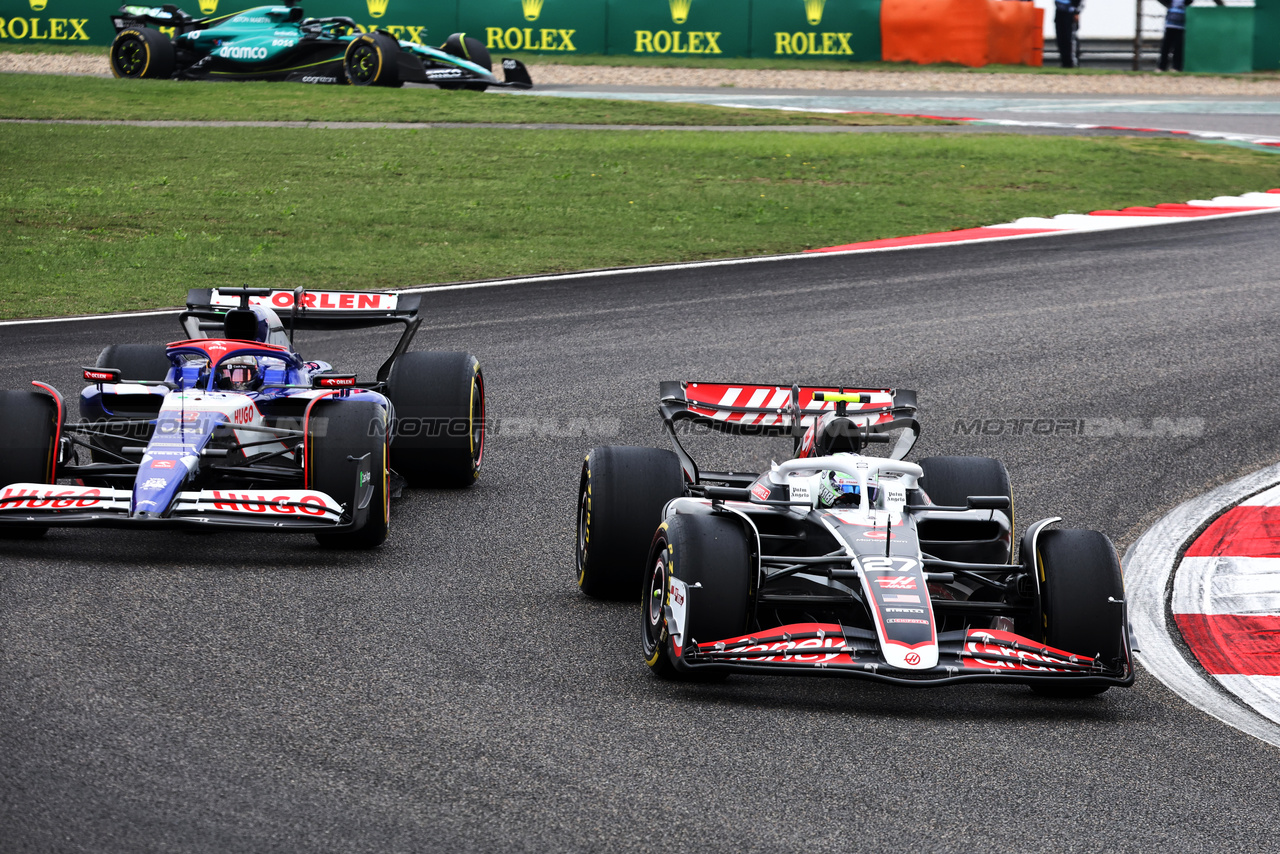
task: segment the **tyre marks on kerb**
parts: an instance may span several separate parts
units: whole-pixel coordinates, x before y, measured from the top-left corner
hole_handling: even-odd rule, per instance
[[[1256,495],[1257,506],[1271,506],[1266,502],[1280,502],[1280,464],[1229,483],[1180,505],[1141,536],[1127,552],[1123,562],[1130,617],[1143,666],[1184,699],[1219,720],[1280,748],[1280,676],[1224,673],[1210,677],[1199,663],[1186,655],[1177,643],[1178,628],[1170,622],[1166,607],[1170,581],[1174,582],[1173,616],[1180,623],[1179,610],[1193,628],[1190,647],[1208,656],[1211,649],[1195,634],[1197,615],[1212,614],[1214,608],[1235,609],[1241,606],[1233,594],[1254,586],[1262,593],[1273,584],[1280,600],[1280,576],[1269,572],[1241,572],[1230,554],[1224,563],[1219,557],[1194,552],[1225,548],[1219,535],[1226,529],[1210,527],[1193,543],[1191,539],[1225,509]],[[1179,556],[1185,546],[1191,552],[1179,567]],[[1217,567],[1224,568],[1220,584],[1214,584]],[[1280,644],[1280,635],[1272,635],[1273,649]],[[1263,598],[1261,608],[1272,600]]]
[[[1173,615],[1181,634],[1203,669],[1228,691],[1267,718],[1280,724],[1280,487],[1274,487],[1241,503],[1216,519],[1188,548],[1175,573],[1172,604]]]

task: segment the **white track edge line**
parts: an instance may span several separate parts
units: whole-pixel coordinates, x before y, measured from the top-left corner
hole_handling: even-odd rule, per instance
[[[641,273],[657,273],[827,257],[921,249],[1048,237],[1066,234],[1076,234],[1095,230],[1068,227],[1053,231],[1036,231],[1032,233],[973,238],[955,241],[944,241],[830,251],[810,250],[805,252],[668,264],[613,268],[571,273],[537,275],[451,284],[386,289],[401,294],[419,294],[565,281],[576,281]],[[176,315],[185,309],[172,309],[115,314],[7,320],[0,321],[0,327]],[[1180,224],[1182,220],[1198,222],[1202,221],[1280,212],[1280,207],[1189,217],[1180,217],[1171,222],[1169,218],[1151,217],[1152,222],[1137,222],[1095,231],[1114,232],[1128,229]],[[937,232],[903,238],[931,236]],[[998,225],[989,227],[1009,228],[1009,225]]]
[[[1254,494],[1280,483],[1280,464],[1276,464],[1219,487],[1181,504],[1145,532],[1127,551],[1122,562],[1131,627],[1140,651],[1135,651],[1145,669],[1185,700],[1207,714],[1247,734],[1280,749],[1280,726],[1229,697],[1219,684],[1186,658],[1172,637],[1173,628],[1168,624],[1167,593],[1181,552],[1198,530],[1226,509]]]

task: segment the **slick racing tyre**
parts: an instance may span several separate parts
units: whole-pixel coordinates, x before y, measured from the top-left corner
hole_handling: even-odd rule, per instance
[[[387,394],[393,405],[395,421],[391,452],[391,466],[413,486],[464,487],[473,484],[479,476],[484,454],[486,434],[484,380],[478,361],[471,354],[463,352],[419,352],[405,353],[396,360],[389,375]]]
[[[486,70],[491,71],[492,67],[491,59],[487,49],[482,42],[461,33],[453,33],[440,48],[447,53],[480,66]],[[452,90],[463,89],[482,92],[488,88],[488,82],[440,82],[436,85],[442,89],[448,89]]]
[[[1097,531],[1078,529],[1044,530],[1039,536],[1034,561],[1040,576],[1043,640],[1051,647],[1089,657],[1095,657],[1110,668],[1126,664],[1124,589],[1121,570],[1114,546],[1106,536]],[[1042,695],[1065,697],[1091,696],[1105,691],[1107,686],[1074,686],[1064,680],[1063,684],[1032,685],[1033,690]]]
[[[114,39],[109,52],[110,66],[115,77],[137,79],[148,78],[167,79],[172,77],[176,67],[175,50],[172,41],[159,30],[136,26],[121,31]]]
[[[102,350],[95,364],[98,367],[119,369],[122,381],[165,381],[172,364],[166,354],[166,348],[160,345],[136,344],[108,345]]]
[[[304,469],[307,488],[325,493],[344,506],[351,517],[351,525],[343,530],[317,533],[316,538],[323,547],[365,549],[376,547],[385,541],[389,528],[389,512],[387,418],[385,410],[375,403],[340,399],[321,399],[314,404],[307,418]]]
[[[585,458],[581,473],[578,503],[576,567],[579,587],[585,594],[594,598],[634,601],[640,590],[646,565],[646,554],[666,502],[683,494],[684,478],[678,459],[672,451],[646,447],[607,446],[594,448]]]
[[[745,634],[750,611],[751,585],[750,545],[741,525],[736,519],[710,515],[676,515],[660,526],[653,539],[648,558],[648,576],[643,588],[642,617],[642,644],[646,662],[654,673],[661,678],[722,677],[726,671],[680,671],[673,664],[674,644],[667,618],[672,577],[688,584],[684,644],[722,640]]]
[[[26,390],[0,391],[0,489],[14,483],[54,483],[58,450],[56,446],[59,429],[59,415],[57,402],[47,394]],[[48,530],[44,527],[11,528],[0,526],[0,538],[13,539],[33,539],[43,536]]]
[[[400,87],[403,83],[399,76],[398,63],[400,48],[396,38],[381,32],[361,34],[349,44],[344,55],[343,66],[348,81],[353,85],[365,86]]]
[[[937,456],[920,459],[919,463],[924,472],[919,484],[933,503],[940,506],[965,506],[969,496],[1002,496],[1010,499],[1010,509],[992,511],[1004,516],[1009,524],[1009,542],[992,530],[993,526],[966,522],[949,523],[944,520],[922,521],[920,535],[922,550],[940,559],[968,562],[1001,564],[1008,563],[1013,535],[1013,507],[1009,477],[1004,465],[998,460],[983,457]]]
[[[164,381],[172,365],[163,345],[135,344],[112,344],[103,349],[95,362],[96,367],[118,369],[122,381]],[[122,453],[123,447],[146,445],[151,436],[152,428],[149,424],[121,424],[111,425],[113,421],[140,421],[154,418],[161,404],[157,397],[154,401],[154,411],[138,412],[116,418],[99,419],[94,423],[109,435],[96,435],[90,438],[90,458],[95,463],[125,463]],[[85,482],[103,486],[106,482],[90,478]]]

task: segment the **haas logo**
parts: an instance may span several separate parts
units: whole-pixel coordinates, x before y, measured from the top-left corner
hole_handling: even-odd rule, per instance
[[[907,654],[904,658],[905,663],[912,666],[918,665],[922,659],[918,653],[912,652]]]

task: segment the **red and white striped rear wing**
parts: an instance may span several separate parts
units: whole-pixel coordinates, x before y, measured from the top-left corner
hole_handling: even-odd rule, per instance
[[[688,381],[661,381],[660,386],[660,411],[689,481],[698,483],[698,469],[680,443],[676,423],[688,421],[728,434],[758,436],[792,436],[797,449],[805,432],[824,412],[836,410],[836,401],[815,400],[815,394],[862,394],[867,402],[846,404],[848,418],[862,425],[871,433],[884,433],[895,430],[908,430],[891,454],[895,459],[904,456],[919,435],[916,392],[902,389],[855,387],[831,385],[816,386]]]
[[[823,413],[836,408],[836,402],[815,400],[815,393],[858,393],[866,396],[868,402],[847,404],[847,416],[876,432],[891,428],[893,422],[914,419],[917,410],[916,392],[907,390],[837,386],[786,386],[770,384],[677,381],[663,381],[660,385],[660,408],[665,421],[691,420],[729,434],[774,436],[799,435]]]

